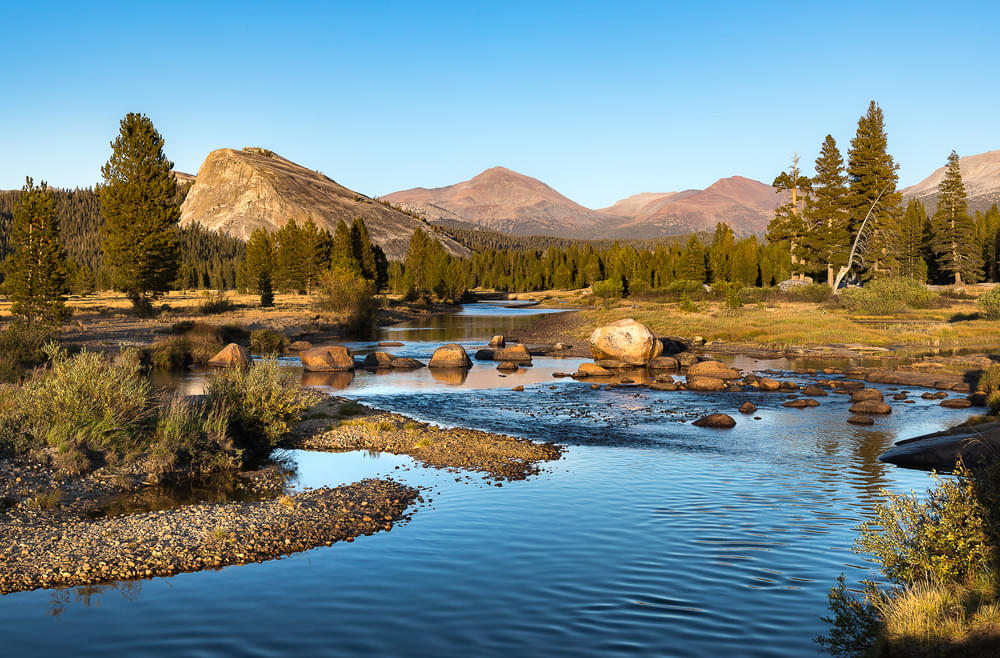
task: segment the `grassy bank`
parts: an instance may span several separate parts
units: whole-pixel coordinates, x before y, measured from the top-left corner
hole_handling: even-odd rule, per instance
[[[955,300],[940,308],[911,309],[885,316],[861,316],[832,304],[809,302],[780,301],[745,305],[739,308],[729,308],[725,302],[703,301],[685,309],[679,302],[620,301],[606,308],[598,307],[581,310],[586,323],[575,332],[579,339],[585,339],[591,329],[630,316],[650,327],[657,335],[689,337],[699,335],[707,340],[758,345],[775,349],[850,344],[884,347],[895,346],[929,346],[945,348],[979,348],[1000,347],[1000,323],[979,318],[975,301]]]

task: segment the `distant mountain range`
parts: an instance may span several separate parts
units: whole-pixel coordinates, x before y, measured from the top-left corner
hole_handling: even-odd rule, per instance
[[[537,234],[581,238],[654,238],[710,230],[720,221],[727,221],[738,236],[763,233],[781,199],[772,186],[742,177],[723,178],[705,189],[666,193],[643,193],[626,198],[607,208],[592,210],[574,202],[537,179],[500,167],[493,167],[467,181],[440,188],[415,188],[386,195],[383,199],[422,216],[433,222],[456,223],[502,232],[526,235]]]
[[[182,206],[182,225],[195,223],[245,239],[258,225],[274,230],[291,218],[311,217],[321,227],[332,231],[338,222],[363,217],[374,239],[392,259],[403,258],[412,231],[419,226],[430,233],[454,255],[468,255],[468,249],[432,228],[434,224],[487,229],[503,233],[586,239],[658,238],[712,230],[718,222],[728,222],[737,236],[763,235],[783,197],[772,186],[741,176],[722,178],[703,190],[635,194],[602,209],[590,209],[576,203],[539,180],[502,167],[490,168],[470,180],[439,188],[415,188],[392,193],[380,199],[393,207],[348,189],[321,174],[294,163],[264,148],[219,149],[208,154],[196,177],[176,171],[179,182],[194,182]],[[1000,202],[1000,150],[961,158],[960,164],[972,212]],[[945,172],[943,167],[919,183],[903,190],[904,198],[919,198],[934,212],[937,188]]]
[[[388,257],[397,260],[405,257],[410,237],[416,228],[422,228],[454,255],[469,256],[469,249],[435,230],[426,222],[344,187],[322,174],[294,163],[266,149],[249,147],[239,150],[225,148],[213,151],[206,157],[181,207],[181,226],[199,223],[209,229],[246,239],[257,226],[276,231],[291,218],[303,223],[310,216],[319,227],[333,232],[340,221],[348,223],[359,217],[364,220],[374,242],[382,247]],[[174,172],[179,181],[188,181],[181,172]]]
[[[968,196],[968,205],[971,214],[978,210],[985,211],[995,204],[1000,204],[1000,150],[994,150],[985,153],[959,158],[959,165]],[[944,178],[945,167],[942,166],[921,182],[901,190],[905,199],[915,198],[923,202],[927,208],[928,212],[932,214],[936,208],[937,187]]]

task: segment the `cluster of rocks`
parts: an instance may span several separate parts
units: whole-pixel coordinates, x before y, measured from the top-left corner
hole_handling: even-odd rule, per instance
[[[849,424],[873,425],[874,417],[891,413],[892,409],[878,389],[865,387],[865,382],[842,379],[820,380],[804,387],[794,382],[777,380],[753,373],[745,375],[717,360],[691,353],[690,345],[704,342],[697,338],[693,341],[657,338],[645,325],[633,319],[624,319],[593,331],[589,340],[593,363],[582,363],[573,377],[579,380],[614,379],[605,386],[636,383],[635,368],[644,369],[643,379],[651,378],[647,385],[651,389],[664,391],[739,392],[749,389],[763,392],[796,393],[795,397],[782,403],[782,407],[803,409],[820,406],[818,399],[832,392],[851,396]],[[985,395],[978,392],[963,398],[948,398],[948,391],[967,394],[971,387],[956,376],[878,369],[874,370],[825,368],[823,374],[853,375],[870,382],[898,384],[937,388],[940,392],[921,396],[942,399],[941,406],[956,409],[985,405]],[[733,427],[736,421],[725,414],[714,414],[694,423],[700,427]],[[894,400],[909,404],[913,402],[905,391],[894,394]],[[750,414],[756,411],[754,404],[746,403],[740,409],[741,413]],[[663,371],[685,371],[680,381]],[[798,371],[802,374],[816,375],[821,373],[813,369]],[[601,388],[595,381],[591,388]]]

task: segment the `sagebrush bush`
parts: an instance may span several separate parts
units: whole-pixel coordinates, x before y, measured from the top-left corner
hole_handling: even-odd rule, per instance
[[[977,304],[986,318],[992,320],[996,320],[1000,319],[1000,286],[996,286],[980,296],[977,301]]]
[[[302,388],[297,378],[281,372],[275,359],[258,360],[252,368],[227,368],[212,376],[206,388],[206,393],[209,403],[228,410],[231,428],[240,446],[259,450],[272,447],[301,419],[302,413],[312,405],[316,396]]]
[[[227,312],[236,307],[233,302],[224,291],[206,291],[203,296],[203,300],[198,307],[199,312],[205,315],[216,314]]]
[[[820,303],[827,301],[832,297],[832,290],[829,285],[818,283],[810,283],[802,285],[792,286],[783,292],[782,296],[786,299],[793,301]]]
[[[275,354],[279,354],[285,350],[289,344],[289,339],[279,332],[269,329],[251,330],[250,339],[250,347],[252,352],[265,355]]]
[[[243,451],[236,447],[229,433],[229,412],[224,406],[195,401],[176,395],[168,399],[159,413],[153,435],[153,445],[149,452],[148,463],[150,472],[161,473],[175,470],[180,463],[186,464],[191,470],[203,473],[236,468],[241,462]]]
[[[936,303],[939,296],[917,280],[906,277],[887,277],[873,280],[861,288],[853,288],[842,291],[839,296],[841,304],[851,313],[866,315],[886,315],[900,312],[908,308],[928,308]]]
[[[131,449],[153,411],[155,395],[148,380],[142,376],[137,353],[128,349],[112,360],[94,352],[84,351],[72,356],[54,348],[49,351],[50,369],[37,371],[16,393],[21,430],[34,442],[57,448],[63,445],[78,446],[87,451],[124,453]]]
[[[372,282],[340,269],[323,273],[318,282],[313,298],[314,307],[321,313],[336,319],[351,333],[359,335],[368,335],[374,330],[379,305]]]
[[[28,370],[43,363],[46,357],[44,346],[53,336],[50,329],[31,327],[20,322],[13,322],[0,332],[0,381],[15,381]]]

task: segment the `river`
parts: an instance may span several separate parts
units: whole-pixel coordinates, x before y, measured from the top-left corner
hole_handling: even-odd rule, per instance
[[[304,375],[305,383],[440,425],[459,425],[563,443],[567,454],[527,481],[490,485],[477,476],[424,468],[407,457],[361,453],[335,454],[289,451],[284,456],[295,465],[294,488],[334,485],[380,474],[430,489],[409,522],[385,532],[263,563],[114,585],[0,595],[4,655],[66,654],[76,656],[135,655],[533,655],[808,656],[819,652],[812,639],[825,630],[826,594],[840,572],[852,583],[877,576],[870,562],[850,551],[856,525],[869,515],[882,490],[923,490],[933,482],[927,474],[878,463],[877,456],[896,440],[960,423],[970,412],[946,410],[919,398],[868,428],[847,425],[847,397],[830,394],[815,409],[783,409],[784,395],[753,393],[704,394],[627,388],[593,391],[588,384],[551,377],[554,371],[574,371],[580,359],[536,358],[533,366],[505,378],[490,364],[478,363],[466,377],[444,378],[430,370],[333,376]],[[479,347],[495,333],[514,335],[540,311],[477,303],[456,314],[384,329],[379,339],[405,343],[391,352],[424,360],[444,341]],[[731,430],[699,429],[688,421],[715,410],[731,413],[739,423]],[[737,359],[740,368],[788,370],[789,362]],[[757,420],[733,412],[746,399],[758,405]],[[203,375],[191,373],[180,387],[196,391]],[[349,343],[362,354],[375,344]]]

